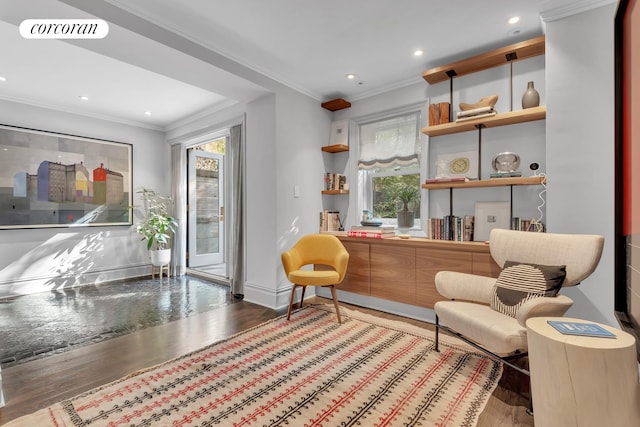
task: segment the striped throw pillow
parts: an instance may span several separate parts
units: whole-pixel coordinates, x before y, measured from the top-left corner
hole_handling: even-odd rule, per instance
[[[490,305],[492,309],[515,318],[520,308],[526,301],[544,296],[552,297],[556,296],[561,288],[566,276],[566,266],[552,266],[506,261],[504,266],[492,290]]]

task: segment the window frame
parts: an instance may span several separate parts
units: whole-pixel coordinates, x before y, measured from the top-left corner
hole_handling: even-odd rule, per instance
[[[373,205],[373,192],[372,177],[377,176],[391,176],[396,175],[419,174],[419,182],[424,182],[427,172],[427,166],[428,162],[426,158],[428,153],[427,138],[421,131],[425,125],[424,103],[421,102],[369,115],[351,119],[354,125],[351,129],[350,140],[355,142],[351,146],[352,157],[350,169],[357,182],[356,188],[352,188],[351,206],[356,214],[352,222],[355,226],[360,224],[363,210],[371,210]],[[360,126],[377,121],[381,121],[408,114],[416,114],[418,123],[416,135],[417,141],[420,145],[420,152],[417,164],[415,168],[394,171],[380,172],[369,171],[358,167],[360,146]],[[421,217],[410,230],[412,234],[419,236],[426,235],[425,220]],[[428,210],[428,197],[420,185],[420,211],[422,217]],[[397,218],[382,218],[383,224],[397,226]]]

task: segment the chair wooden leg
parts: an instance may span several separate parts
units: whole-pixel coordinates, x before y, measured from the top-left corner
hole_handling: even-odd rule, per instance
[[[290,320],[290,317],[293,304],[294,300],[295,292],[298,285],[294,284],[292,290],[290,298],[290,302],[289,304],[287,316],[287,320]]]
[[[438,352],[439,352],[439,319],[437,315],[436,314],[435,321],[435,351]]]
[[[330,286],[334,304],[336,309],[337,319],[338,317],[338,322],[341,323],[341,317],[338,303],[337,296],[337,291],[334,285],[332,285]]]
[[[302,308],[303,304],[304,297],[306,289],[306,286],[302,286],[302,290],[301,297],[299,305],[299,308]]]

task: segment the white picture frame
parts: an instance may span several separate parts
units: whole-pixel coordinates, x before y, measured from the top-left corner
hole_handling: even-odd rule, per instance
[[[468,151],[466,152],[462,152],[438,154],[436,160],[436,174],[435,178],[462,178],[477,179],[479,178],[478,157],[478,151]],[[458,168],[454,167],[454,163],[458,165],[461,161],[468,166],[465,168]]]
[[[510,202],[477,202],[475,205],[474,232],[474,241],[488,241],[491,230],[495,228],[510,229],[511,221],[511,207]]]
[[[332,122],[331,126],[330,135],[329,145],[349,145],[349,119],[337,121]]]

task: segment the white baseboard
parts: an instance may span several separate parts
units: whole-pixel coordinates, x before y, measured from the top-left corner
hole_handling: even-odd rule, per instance
[[[68,288],[86,285],[90,285],[117,280],[121,280],[148,275],[150,276],[150,264],[137,264],[132,265],[99,269],[91,270],[79,273],[58,275],[45,275],[17,278],[10,280],[0,281],[0,298],[10,297],[41,292],[44,292]]]

